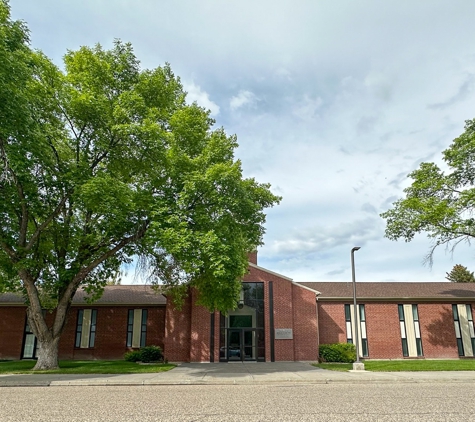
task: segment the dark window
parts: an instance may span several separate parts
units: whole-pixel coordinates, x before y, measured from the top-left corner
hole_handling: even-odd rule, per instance
[[[90,348],[94,347],[95,341],[96,332],[97,310],[93,309],[79,309],[78,312],[76,329],[75,344],[75,348]]]
[[[131,309],[128,311],[127,330],[127,338],[126,343],[127,347],[132,347],[136,348],[140,347],[144,347],[146,343],[147,319],[148,313],[147,309]],[[136,323],[135,318],[140,318]],[[136,326],[140,323],[139,327]]]

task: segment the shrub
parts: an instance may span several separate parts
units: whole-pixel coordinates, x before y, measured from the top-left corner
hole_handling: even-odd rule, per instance
[[[337,343],[333,344],[321,344],[319,348],[319,354],[321,362],[332,362],[351,363],[355,362],[356,358],[356,348],[354,344],[346,343]]]
[[[132,351],[125,353],[124,357],[125,361],[132,362],[137,362],[141,360],[141,354],[139,350],[136,350]]]
[[[151,345],[152,346],[147,346],[140,349],[140,355],[141,359],[139,359],[143,362],[152,362],[161,361],[163,358],[163,356],[161,348],[157,346]]]

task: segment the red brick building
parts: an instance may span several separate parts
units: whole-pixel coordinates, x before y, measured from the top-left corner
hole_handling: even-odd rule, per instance
[[[360,355],[369,359],[438,358],[474,357],[475,349],[475,337],[473,319],[473,309],[475,302],[475,284],[442,282],[393,282],[363,283],[357,282],[357,297]],[[321,292],[318,298],[319,343],[353,342],[355,332],[352,283],[342,282],[300,283]]]
[[[161,346],[168,361],[210,362],[251,360],[260,361],[318,360],[316,297],[318,293],[311,288],[295,283],[290,279],[257,266],[254,254],[249,265],[249,272],[243,279],[241,296],[236,308],[225,315],[218,312],[211,313],[206,309],[196,304],[196,291],[191,292],[181,309],[177,309],[162,295],[155,292],[151,286],[107,286],[102,297],[90,305],[86,303],[84,291],[78,291],[74,298],[65,329],[60,341],[59,352],[61,359],[122,359],[125,352],[147,345]],[[28,325],[25,305],[21,297],[14,294],[2,294],[0,298],[0,359],[35,358],[37,353],[36,340]],[[46,314],[47,321],[53,315]]]
[[[362,356],[369,359],[420,358],[444,358],[473,357],[475,349],[475,337],[473,323],[473,305],[475,301],[475,285],[447,283],[357,283],[358,311],[357,326],[354,322],[352,283],[297,283],[288,278],[258,266],[255,254],[251,259],[237,307],[226,314],[212,313],[196,304],[196,292],[191,292],[181,309],[175,309],[165,296],[155,292],[150,286],[108,286],[100,299],[91,304],[86,303],[84,292],[80,291],[75,296],[60,344],[60,359],[122,359],[125,352],[147,345],[160,345],[168,361],[221,362],[248,360],[258,361],[317,361],[319,344],[354,341],[355,328],[359,327],[359,343]],[[19,295],[3,294],[0,298],[0,359],[34,358],[37,354],[35,337],[29,329],[26,317],[26,308]]]

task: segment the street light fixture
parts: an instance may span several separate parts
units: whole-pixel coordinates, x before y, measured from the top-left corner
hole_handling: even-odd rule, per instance
[[[359,342],[359,334],[358,313],[356,297],[356,286],[355,271],[354,256],[354,252],[359,250],[361,247],[353,247],[351,251],[351,259],[352,275],[353,293],[354,315],[355,338],[356,356],[356,361],[353,365],[353,370],[364,370],[364,363],[360,363]]]

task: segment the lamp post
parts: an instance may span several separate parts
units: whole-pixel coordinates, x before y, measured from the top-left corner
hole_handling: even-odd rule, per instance
[[[355,337],[356,357],[356,361],[353,365],[353,370],[364,370],[364,364],[360,362],[359,343],[359,334],[358,313],[356,297],[356,286],[355,271],[354,256],[354,252],[359,250],[361,247],[353,247],[351,251],[351,259],[352,275],[353,293],[354,315]]]

